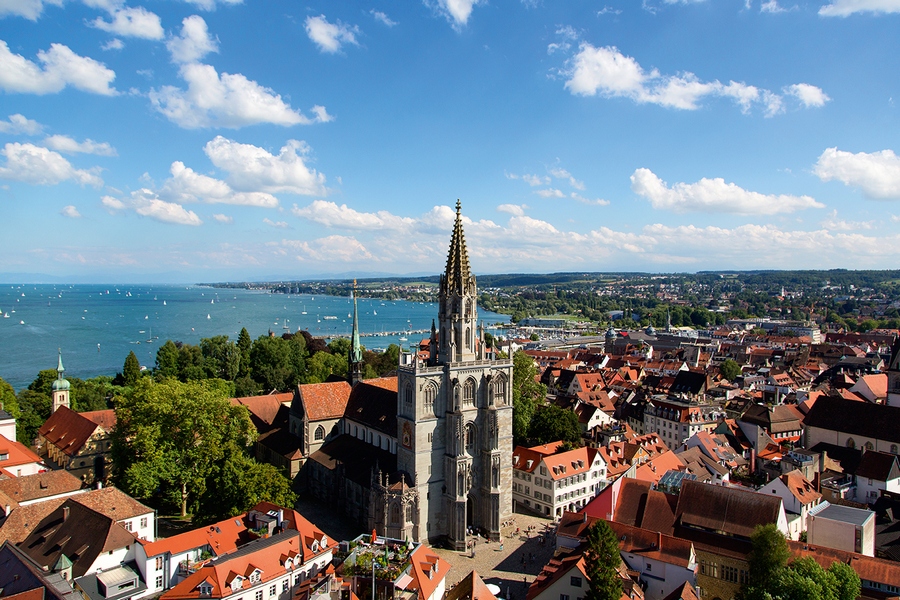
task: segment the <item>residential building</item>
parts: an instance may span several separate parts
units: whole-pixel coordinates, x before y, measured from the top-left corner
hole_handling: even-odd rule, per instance
[[[810,510],[808,520],[807,540],[810,545],[821,546],[862,554],[870,557],[874,556],[875,540],[875,516],[874,512],[846,506],[823,503]]]
[[[59,573],[50,572],[46,571],[13,543],[5,542],[0,544],[0,597],[5,599],[28,600],[84,600],[82,595],[72,587],[72,582],[66,579]]]
[[[559,450],[560,443],[550,445],[555,451],[547,452],[547,445],[531,448],[517,447],[513,453],[513,484],[512,489],[514,501],[542,515],[559,519],[565,511],[576,511],[588,503],[606,484],[606,463],[597,449],[584,447],[563,451]]]
[[[111,446],[110,433],[115,424],[115,411],[106,410],[78,413],[61,404],[38,430],[38,445],[40,455],[55,468],[65,469],[89,485],[96,481],[105,483],[109,476],[108,465]]]
[[[663,441],[671,448],[678,447],[699,431],[715,429],[719,418],[724,418],[726,412],[716,405],[710,404],[702,404],[690,401],[686,401],[664,396],[652,396],[644,408],[643,413],[643,433],[657,433]]]
[[[38,473],[47,469],[40,456],[21,443],[16,441],[14,436],[11,440],[0,433],[0,476],[9,478],[26,476]]]
[[[268,537],[258,538],[245,544],[234,552],[222,555],[199,567],[161,596],[162,600],[191,600],[201,598],[245,600],[288,600],[304,580],[326,569],[331,561],[333,548],[336,544],[326,538],[314,540],[309,548],[315,556],[313,560],[304,546],[300,531],[287,529]],[[320,551],[324,544],[325,551]]]
[[[298,536],[301,551],[292,561],[293,569],[299,573],[321,571],[322,564],[327,564],[330,560],[334,544],[327,536],[296,511],[263,502],[244,514],[151,543],[140,544],[136,551],[135,562],[147,586],[148,594],[158,594],[175,586],[204,567],[210,561],[236,552],[253,539],[272,536],[281,532],[291,531]],[[297,582],[290,582],[294,587]]]
[[[785,509],[788,526],[788,538],[794,540],[800,539],[800,535],[807,530],[808,513],[822,502],[822,496],[811,482],[805,478],[799,470],[794,470],[775,478],[758,491],[762,494],[773,494],[781,498]]]
[[[820,443],[877,451],[900,455],[900,429],[896,425],[900,420],[900,406],[882,405],[831,396],[820,396],[809,410],[804,420],[805,430],[805,448],[813,448]]]

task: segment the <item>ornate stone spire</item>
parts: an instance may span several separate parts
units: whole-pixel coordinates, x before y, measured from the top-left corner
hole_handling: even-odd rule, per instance
[[[461,203],[457,199],[456,208],[456,215],[445,272],[445,277],[448,290],[463,294],[464,287],[471,275],[461,216]]]
[[[476,296],[476,281],[471,272],[463,230],[461,212],[461,204],[458,199],[456,206],[456,215],[445,272],[441,275],[439,299],[439,344],[438,363],[476,360],[477,315]]]
[[[65,370],[61,358],[61,349],[59,349],[58,364],[57,370],[58,376],[51,385],[51,395],[52,399],[51,406],[51,414],[62,406],[70,407],[69,399],[70,383],[65,379],[64,374]]]

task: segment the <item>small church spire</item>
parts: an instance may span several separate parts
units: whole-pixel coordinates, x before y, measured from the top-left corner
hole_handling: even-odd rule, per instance
[[[351,295],[353,299],[353,315],[351,341],[351,348],[349,354],[349,369],[350,383],[352,387],[357,383],[362,380],[362,349],[360,341],[358,321],[358,312],[356,296],[356,280],[354,279]]]
[[[58,365],[57,370],[58,376],[51,386],[51,414],[63,406],[70,408],[70,403],[69,395],[70,389],[70,383],[65,379],[64,374],[65,370],[62,362],[61,347],[58,351]]]

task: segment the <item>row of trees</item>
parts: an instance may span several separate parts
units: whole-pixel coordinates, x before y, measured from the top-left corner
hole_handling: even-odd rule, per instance
[[[337,338],[326,345],[322,339],[313,337],[306,331],[280,336],[263,335],[252,341],[245,327],[239,334],[236,342],[223,335],[202,339],[199,346],[169,340],[158,349],[153,375],[159,377],[170,377],[183,382],[217,378],[234,384],[234,394],[239,397],[255,395],[272,391],[285,391],[301,383],[321,383],[331,376],[347,377],[348,371],[348,360],[351,344],[347,338]],[[363,377],[368,378],[377,377],[396,368],[400,348],[393,344],[383,353],[363,352]]]

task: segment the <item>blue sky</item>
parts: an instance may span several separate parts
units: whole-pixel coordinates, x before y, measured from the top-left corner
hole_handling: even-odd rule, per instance
[[[574,271],[682,271],[773,268],[895,268],[900,239],[900,119],[900,0],[714,0],[696,1],[434,0],[399,2],[316,2],[233,0],[0,0],[0,273],[44,273],[73,280],[182,282],[379,273],[436,273],[442,269],[457,197],[461,200],[475,273]]]

